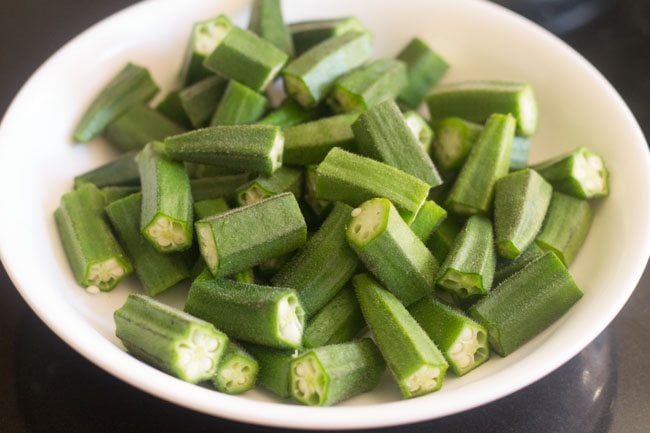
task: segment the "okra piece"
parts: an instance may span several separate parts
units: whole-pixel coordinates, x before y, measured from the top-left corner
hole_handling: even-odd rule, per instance
[[[525,137],[516,136],[513,140],[511,154],[509,171],[514,171],[522,169],[529,167],[528,166],[530,147],[530,140]]]
[[[290,57],[294,55],[293,41],[287,25],[285,23],[282,15],[281,0],[254,0],[252,6],[251,14],[249,24],[249,30],[250,30],[271,43]]]
[[[261,94],[231,79],[223,95],[210,122],[210,126],[223,125],[231,125],[252,123],[258,120],[264,113],[268,104],[267,98]]]
[[[351,153],[338,148],[333,148],[317,168],[315,181],[316,197],[321,200],[340,201],[353,206],[357,206],[373,197],[384,197],[390,200],[400,213],[407,223],[411,222],[428,196],[430,186],[421,180],[390,165]]]
[[[246,350],[253,355],[258,362],[259,366],[257,381],[260,385],[282,398],[287,399],[291,397],[291,361],[299,355],[298,351],[282,349],[277,349],[259,345],[249,344],[244,344]]]
[[[191,285],[185,306],[185,311],[211,323],[231,337],[240,340],[278,348],[298,348],[302,346],[302,338],[304,326],[304,312],[297,295],[293,289],[247,284],[225,279],[213,278],[208,272],[204,272]]]
[[[282,193],[248,206],[237,208],[227,212],[197,221],[195,225],[201,253],[209,269],[215,277],[226,276],[245,270],[265,261],[301,247],[306,243],[306,226],[295,197],[290,193]]]
[[[353,282],[363,315],[373,335],[374,339],[398,385],[403,396],[409,398],[437,391],[441,387],[448,365],[443,355],[419,324],[408,312],[402,303],[391,293],[380,286],[373,278],[366,274],[360,274],[353,277]]]
[[[438,263],[426,247],[411,230],[388,199],[376,198],[365,202],[359,207],[353,210],[346,231],[346,236],[349,244],[369,271],[380,281],[403,303],[408,306],[419,299],[433,293]]]
[[[442,288],[456,296],[462,301],[473,300],[488,293],[492,286],[496,263],[496,254],[494,246],[492,222],[484,217],[474,215],[468,219],[460,233],[456,238],[452,247],[441,267],[437,277],[437,282]]]
[[[213,75],[211,71],[205,68],[203,64],[205,60],[214,50],[219,45],[233,25],[229,18],[223,14],[216,17],[205,21],[198,22],[193,25],[189,44],[181,71],[181,77],[185,86],[188,86]]]
[[[352,126],[358,149],[360,153],[393,166],[420,179],[433,187],[443,184],[436,168],[428,155],[410,130],[397,104],[392,100],[387,100],[380,103],[361,115]]]
[[[431,252],[439,263],[443,263],[452,247],[457,236],[463,227],[451,218],[446,218],[441,222],[439,226],[430,236],[426,243],[427,247]]]
[[[193,206],[195,218],[198,220],[206,218],[229,210],[231,208],[226,201],[222,198],[216,198],[214,199],[207,199],[196,202],[195,201]]]
[[[149,296],[156,296],[177,283],[189,277],[189,270],[185,259],[179,254],[164,254],[155,249],[148,240],[141,234],[140,227],[142,200],[142,193],[136,193],[114,202],[105,208],[112,225],[115,229],[119,238],[134,264],[136,274]]]
[[[334,344],[343,343],[351,340],[360,333],[365,326],[365,322],[352,285],[347,285],[341,291],[309,320],[305,328],[304,335],[304,346],[308,348],[312,348]]]
[[[299,22],[290,24],[289,28],[292,38],[296,55],[300,55],[314,46],[319,44],[324,41],[333,37],[338,36],[351,31],[362,32],[368,31],[361,22],[355,17],[340,18]]]
[[[129,152],[96,168],[75,177],[74,182],[75,189],[86,183],[90,183],[100,188],[108,186],[137,186],[140,182],[138,167],[134,159],[135,153]]]
[[[162,101],[157,105],[155,109],[162,114],[177,124],[187,129],[191,129],[193,126],[183,107],[179,94],[180,94],[180,90],[175,90],[168,93]]]
[[[413,38],[405,48],[397,55],[397,59],[405,63],[407,70],[407,85],[403,88],[399,94],[400,101],[409,107],[415,109],[421,104],[429,90],[438,83],[448,70],[449,66],[445,60],[428,46],[424,41],[419,38]]]
[[[205,128],[170,137],[164,141],[165,152],[172,158],[182,161],[214,165],[218,167],[270,175],[274,173],[282,164],[282,156],[284,144],[284,137],[279,127],[268,125],[226,125]]]
[[[435,133],[435,137],[431,149],[431,156],[437,167],[444,172],[455,172],[461,168],[474,144],[478,138],[483,129],[482,125],[467,121],[457,117],[447,117],[437,122],[434,129]]]
[[[194,128],[206,126],[210,120],[217,106],[225,91],[228,82],[223,77],[211,76],[195,83],[179,92],[179,97],[183,110]]]
[[[323,160],[329,151],[335,147],[339,147],[353,152],[356,148],[354,134],[351,126],[358,118],[358,113],[347,113],[323,118],[284,129],[285,142],[283,158],[283,163],[287,164],[302,165],[318,164]]]
[[[63,195],[59,206],[54,214],[57,227],[64,251],[77,282],[90,293],[96,293],[100,291],[110,291],[132,272],[132,266],[111,231],[104,218],[105,199],[100,190],[92,184],[85,184],[72,191]]]
[[[140,192],[139,186],[109,186],[101,188],[101,191],[104,196],[106,205],[108,205],[116,201],[135,193]]]
[[[247,352],[244,349],[230,341],[219,363],[215,374],[212,379],[213,384],[217,390],[230,394],[241,394],[251,389],[255,384],[259,369],[258,362]]]
[[[149,101],[159,90],[147,69],[133,64],[129,62],[98,94],[82,116],[73,133],[73,140],[82,143],[87,143],[102,133],[106,127],[130,108],[135,105]]]
[[[252,284],[255,283],[255,274],[252,268],[245,270],[237,273],[231,276],[231,279],[240,283]]]
[[[316,234],[309,239],[304,247],[290,260],[284,265],[272,279],[273,286],[290,287],[296,290],[308,318],[319,310],[326,304],[339,292],[354,273],[359,263],[354,251],[348,246],[345,236],[345,229],[350,217],[351,207],[342,203],[335,203],[334,208]]]
[[[319,113],[319,109],[308,109],[303,107],[291,98],[286,98],[279,107],[269,113],[257,123],[279,126],[283,128],[287,128],[293,126],[316,119]]]
[[[191,179],[190,183],[192,194],[194,201],[201,201],[209,199],[226,198],[233,196],[238,188],[248,182],[249,178],[249,174],[237,174],[233,175],[203,177],[196,179]]]
[[[429,154],[434,136],[434,131],[420,114],[413,110],[403,113],[403,115],[407,125],[427,154]]]
[[[225,176],[232,175],[240,175],[245,174],[240,170],[232,169],[210,165],[197,163],[185,162],[184,164],[187,172],[191,179],[197,179],[207,177]]]
[[[286,93],[305,107],[314,107],[329,93],[337,79],[346,73],[365,63],[372,54],[371,39],[369,33],[351,31],[326,40],[311,48],[289,63],[282,72]]]
[[[410,227],[414,234],[424,243],[426,243],[431,235],[447,217],[447,213],[445,209],[440,206],[433,200],[427,200],[422,206],[416,215],[414,220],[410,223]]]
[[[511,115],[493,114],[488,120],[482,132],[467,158],[451,190],[446,202],[448,210],[461,215],[488,214],[491,210],[494,194],[494,186],[497,180],[508,174],[512,141],[514,136],[515,120]]]
[[[149,142],[162,140],[167,137],[185,132],[185,129],[163,115],[159,112],[143,104],[139,104],[130,108],[107,127],[104,134],[107,140],[118,148],[123,151],[138,150]]]
[[[356,341],[320,347],[308,350],[291,362],[291,389],[293,398],[306,405],[315,406],[328,406],[373,389],[378,385],[381,377],[385,371],[386,365],[375,343],[369,337]]]
[[[514,260],[533,242],[543,223],[551,198],[553,190],[551,185],[542,178],[535,170],[525,169],[510,174],[501,178],[495,185],[494,214],[494,226],[497,251],[503,257]]]
[[[582,297],[582,293],[561,261],[554,253],[550,252],[526,266],[520,271],[505,280],[488,296],[477,303],[470,311],[470,316],[487,328],[490,345],[499,355],[506,356],[527,342],[562,316]]]
[[[501,257],[497,259],[497,263],[493,283],[495,287],[507,278],[524,268],[528,264],[544,255],[546,252],[539,247],[534,241],[525,251],[514,260],[509,260]]]
[[[237,81],[256,91],[262,91],[272,82],[288,60],[288,55],[266,40],[259,37],[253,32],[233,26],[228,31],[225,36],[203,63],[206,68],[226,78]]]
[[[113,314],[116,327],[116,336],[121,340],[128,352],[146,363],[188,382],[195,383],[211,379],[215,373],[224,351],[228,344],[228,337],[208,323],[148,297],[137,294],[130,294],[122,307]]]
[[[532,136],[536,132],[538,117],[538,108],[532,87],[526,83],[495,81],[468,81],[437,86],[426,96],[426,100],[430,115],[432,119],[441,119],[446,117],[455,116],[474,122],[483,123],[494,113],[511,114],[515,117],[517,126],[517,134],[526,137]]]
[[[241,206],[252,204],[274,195],[286,192],[292,192],[297,199],[301,197],[303,178],[302,170],[286,167],[280,167],[274,174],[269,177],[265,177],[261,176],[243,185],[237,189],[236,194],[237,203]]]
[[[587,236],[592,223],[592,210],[588,202],[559,192],[554,192],[542,227],[535,241],[539,247],[546,251],[552,251],[559,257],[566,266],[570,266]]]
[[[317,198],[316,187],[316,173],[318,166],[316,165],[310,165],[306,167],[305,172],[304,201],[309,207],[316,217],[321,217],[326,215],[332,204],[332,202],[325,200],[321,200]]]
[[[141,232],[159,252],[184,251],[192,245],[192,227],[193,217],[192,198],[190,182],[182,164],[168,159],[156,150],[162,142],[149,143],[136,157],[139,166],[142,189]]]
[[[539,172],[542,177],[552,184],[554,189],[578,198],[587,199],[604,197],[609,194],[608,178],[609,174],[602,157],[584,147],[580,147],[572,152],[535,165],[533,168]]]
[[[394,99],[407,84],[406,66],[403,62],[393,59],[380,59],[354,69],[336,81],[328,102],[335,112],[365,111],[383,101],[387,99]]]
[[[267,280],[271,278],[293,257],[293,253],[288,253],[280,256],[271,258],[264,261],[257,266],[257,269],[262,277],[266,278]]]

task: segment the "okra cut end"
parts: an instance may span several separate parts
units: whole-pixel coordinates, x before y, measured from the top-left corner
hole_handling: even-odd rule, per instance
[[[237,198],[238,203],[242,206],[249,205],[256,203],[270,196],[268,192],[264,190],[257,184],[253,184],[248,188],[238,193]]]
[[[400,381],[400,386],[402,393],[405,398],[410,398],[430,393],[436,391],[441,388],[446,369],[445,367],[424,364],[414,372]]]
[[[448,268],[438,280],[438,284],[446,290],[456,294],[458,296],[463,300],[482,295],[486,293],[481,275],[461,272],[452,268]]]
[[[321,364],[316,355],[312,353],[307,353],[291,362],[291,382],[292,394],[295,399],[304,404],[312,406],[323,406],[327,400],[327,394],[330,379]]]
[[[284,84],[286,92],[303,107],[311,107],[316,106],[317,102],[304,81],[298,77],[284,73],[283,78]]]
[[[192,243],[192,238],[190,230],[185,222],[179,221],[164,215],[159,214],[144,228],[143,235],[148,238],[156,249],[162,252],[166,252],[183,251],[190,247]]]
[[[175,364],[176,373],[179,378],[192,383],[196,383],[210,378],[215,374],[218,363],[224,349],[226,342],[218,335],[208,329],[199,326],[190,328],[187,338],[181,340],[176,343],[175,352],[176,357]]]
[[[450,367],[457,376],[461,376],[470,371],[489,359],[488,335],[482,328],[465,325],[454,342],[451,345],[446,354]]]
[[[596,154],[583,147],[576,152],[573,163],[571,175],[575,180],[577,196],[586,199],[600,197],[604,197],[609,194],[608,181],[608,172],[602,158]],[[572,188],[567,188],[562,185],[558,189],[569,194],[573,192]]]
[[[526,83],[522,88],[518,95],[517,105],[518,113],[515,113],[516,115],[518,125],[518,129],[521,134],[527,137],[531,136],[536,132],[538,121],[538,109],[533,87]]]
[[[225,37],[233,25],[229,18],[223,14],[214,19],[197,23],[193,26],[193,35],[192,42],[194,51],[199,54],[208,57]]]
[[[200,221],[195,223],[195,227],[198,239],[199,247],[201,254],[207,265],[209,270],[214,274],[218,271],[219,259],[216,242],[211,229],[209,223],[203,223]]]
[[[132,269],[131,265],[118,257],[112,257],[89,266],[83,285],[89,293],[96,293],[99,291],[110,291],[122,280],[131,273]]]
[[[510,260],[514,260],[522,254],[523,250],[518,247],[512,240],[504,239],[506,240],[501,240],[496,243],[496,245],[499,255],[506,258]]]
[[[290,347],[294,348],[298,348],[302,346],[303,333],[304,329],[305,313],[303,308],[295,294],[289,294],[278,302],[277,311],[277,335],[282,340]]]
[[[259,370],[258,364],[254,359],[247,357],[235,355],[223,361],[219,367],[216,375],[213,380],[218,389],[229,394],[240,394],[247,391],[253,387]]]
[[[365,202],[351,212],[351,218],[346,233],[348,241],[361,248],[370,242],[377,236],[385,231],[391,204],[388,199],[380,198],[375,198]]]

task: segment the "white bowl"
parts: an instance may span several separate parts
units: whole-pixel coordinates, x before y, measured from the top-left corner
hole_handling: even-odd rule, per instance
[[[611,197],[596,204],[596,217],[590,234],[571,271],[586,295],[570,312],[545,332],[505,359],[495,355],[490,362],[462,378],[448,377],[441,392],[403,402],[388,375],[378,389],[332,408],[310,408],[282,402],[260,389],[241,396],[230,396],[183,382],[150,367],[126,354],[114,335],[112,312],[121,305],[129,292],[141,290],[133,279],[109,294],[89,295],[75,283],[59,242],[52,215],[62,194],[71,188],[73,176],[107,161],[114,153],[100,139],[88,145],[73,145],[69,138],[77,120],[100,87],[129,60],[149,67],[158,83],[168,90],[173,85],[192,22],[228,12],[242,25],[247,20],[246,0],[195,0],[191,2],[171,1],[147,1],[129,8],[97,24],[66,45],[38,69],[16,97],[0,126],[0,251],[8,273],[26,301],[45,323],[74,349],[111,374],[153,395],[204,413],[257,424],[314,429],[366,428],[415,422],[460,412],[505,396],[541,378],[571,358],[597,336],[616,315],[635,288],[648,259],[650,247],[650,161],[645,139],[630,111],[611,85],[584,59],[552,35],[524,19],[493,4],[475,0],[386,0],[313,2],[285,0],[285,16],[289,21],[356,14],[374,31],[376,55],[392,56],[416,34],[426,40],[453,65],[445,80],[484,79],[519,80],[532,82],[538,97],[541,119],[532,154],[534,162],[584,144],[604,156],[611,171]],[[160,298],[179,307],[183,303],[185,289],[178,288]]]

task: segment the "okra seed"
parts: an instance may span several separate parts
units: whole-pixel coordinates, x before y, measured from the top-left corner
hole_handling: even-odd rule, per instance
[[[362,213],[362,209],[360,208],[356,208],[351,212],[351,216],[354,217],[356,217],[360,215]]]
[[[464,342],[469,342],[473,340],[475,336],[475,333],[473,329],[468,327],[465,327],[461,333],[460,335],[460,339]]]
[[[587,161],[592,168],[597,171],[602,171],[604,168],[603,162],[602,162],[601,158],[595,155],[592,155],[587,158]]]
[[[472,356],[468,354],[463,355],[456,358],[457,360],[458,366],[463,369],[468,367],[472,364],[473,360]]]
[[[98,294],[100,291],[99,287],[98,287],[95,285],[91,285],[86,288],[86,292],[90,294]]]
[[[440,374],[440,369],[429,365],[425,365],[421,367],[404,381],[410,393],[426,392],[434,389],[437,385],[437,379]]]
[[[463,347],[462,343],[457,341],[457,342],[454,343],[450,349],[450,353],[455,355],[461,353],[463,349]]]

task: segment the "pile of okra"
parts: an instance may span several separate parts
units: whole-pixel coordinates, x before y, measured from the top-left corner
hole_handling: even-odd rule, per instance
[[[149,105],[159,89],[146,68],[129,63],[99,92],[74,131],[74,141],[85,143],[101,135],[124,155],[74,179],[74,190],[63,195],[55,219],[74,277],[90,293],[109,291],[134,271],[146,295],[132,294],[114,314],[117,335],[132,356],[190,383],[210,381],[218,391],[235,394],[247,391],[257,383],[281,397],[310,405],[329,405],[373,389],[388,368],[404,399],[429,393],[441,388],[448,367],[455,376],[465,375],[488,360],[491,351],[505,357],[560,318],[583,295],[567,269],[585,240],[593,216],[589,200],[608,195],[608,174],[601,157],[583,147],[546,161],[529,165],[530,138],[537,128],[537,106],[531,85],[519,82],[479,81],[438,84],[450,66],[420,38],[413,38],[394,58],[372,59],[371,34],[357,18],[349,17],[284,24],[279,0],[254,0],[248,29],[237,27],[224,15],[194,24],[178,87],[155,106]],[[183,290],[182,281],[191,281],[183,312],[152,299],[167,289]],[[281,80],[286,98],[273,108],[265,91]],[[422,104],[428,108],[429,120],[418,113]]]

